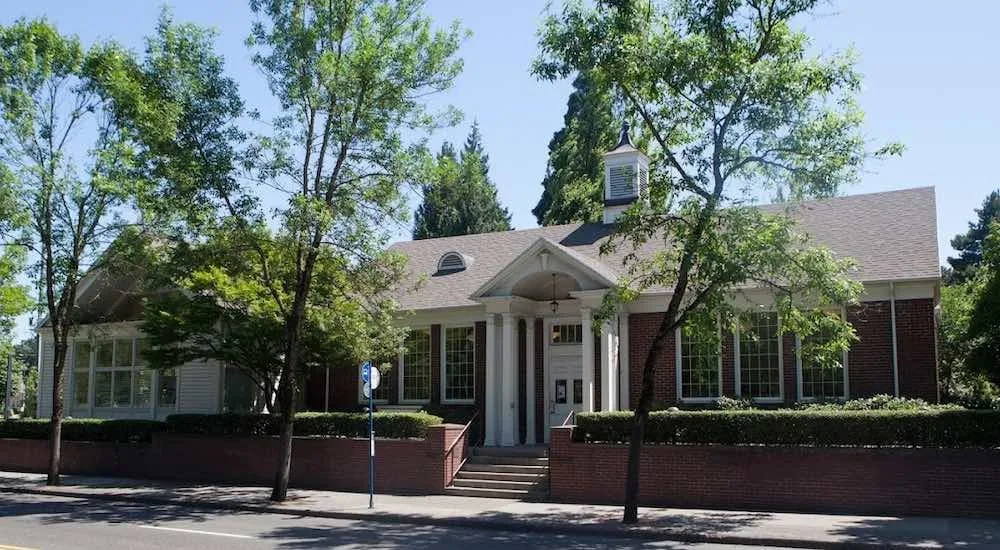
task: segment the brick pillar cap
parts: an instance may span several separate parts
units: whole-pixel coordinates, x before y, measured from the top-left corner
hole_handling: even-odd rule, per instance
[[[429,426],[428,425],[428,429],[442,430],[443,429],[462,429],[466,426],[462,424],[447,423],[438,424]]]

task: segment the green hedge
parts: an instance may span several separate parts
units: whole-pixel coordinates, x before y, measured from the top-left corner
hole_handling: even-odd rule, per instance
[[[844,411],[747,410],[743,411],[659,411],[651,413],[645,434],[645,442],[656,444],[784,445],[819,446],[903,446],[926,447],[1000,447],[1000,410],[888,410]],[[626,442],[631,432],[632,413],[628,412],[578,413],[574,439],[583,442]]]
[[[166,423],[170,431],[177,433],[215,435],[271,436],[280,433],[280,417],[276,415],[250,414],[224,414],[218,415],[179,414],[169,416]],[[366,437],[368,432],[368,413],[355,413],[335,412],[331,413],[301,413],[296,415],[294,430],[295,436],[354,437]],[[428,427],[442,422],[441,417],[423,413],[379,412],[374,415],[375,432],[378,437],[400,439],[426,437]]]
[[[144,420],[67,419],[63,421],[62,438],[67,441],[135,442],[150,442],[154,432],[164,431],[166,426],[163,422]],[[0,421],[0,438],[41,439],[48,439],[50,431],[50,421],[42,419],[18,419]]]

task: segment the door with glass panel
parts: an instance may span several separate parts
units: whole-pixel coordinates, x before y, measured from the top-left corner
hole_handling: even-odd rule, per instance
[[[558,426],[564,423],[572,411],[581,412],[583,404],[582,352],[582,327],[580,323],[572,322],[561,322],[552,324],[552,329],[548,337],[549,374],[548,379],[548,396],[549,426]]]

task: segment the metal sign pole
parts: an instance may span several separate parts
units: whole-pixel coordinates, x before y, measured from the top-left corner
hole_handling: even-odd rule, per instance
[[[369,494],[370,498],[369,505],[369,509],[374,508],[374,460],[375,446],[373,424],[373,396],[374,390],[370,389],[369,392],[369,435],[370,442],[369,465]]]

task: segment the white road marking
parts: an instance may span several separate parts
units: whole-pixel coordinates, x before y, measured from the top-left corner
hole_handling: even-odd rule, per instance
[[[218,536],[242,539],[256,539],[257,537],[249,535],[244,535],[228,533],[217,532],[198,530],[187,529],[150,525],[136,525],[136,527],[159,530],[196,534]]]

